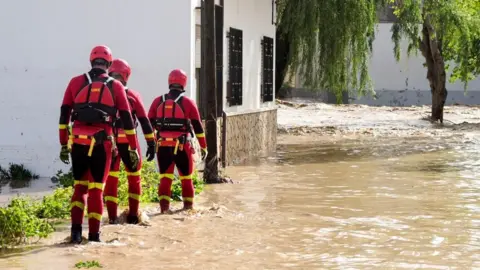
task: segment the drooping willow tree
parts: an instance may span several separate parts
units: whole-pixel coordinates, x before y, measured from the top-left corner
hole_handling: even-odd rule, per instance
[[[377,21],[377,8],[385,6],[388,0],[277,0],[277,29],[289,46],[288,57],[288,69],[298,71],[306,87],[312,89],[320,89],[335,93],[339,102],[344,91],[355,90],[361,95],[374,92],[368,70],[369,58],[372,51],[372,44],[375,37],[375,25]]]
[[[355,91],[360,95],[374,92],[368,69],[377,20],[377,9],[393,4],[395,16],[399,19],[392,27],[392,39],[395,44],[395,55],[398,61],[400,56],[400,42],[403,37],[410,41],[409,52],[413,52],[419,49],[426,60],[427,74],[432,93],[432,120],[443,122],[443,109],[447,95],[446,84],[447,61],[456,64],[450,81],[459,79],[466,83],[480,73],[480,18],[480,0],[277,0],[277,28],[283,41],[288,44],[288,67],[294,71],[298,70],[306,88],[330,91],[335,93],[339,102],[344,91]]]

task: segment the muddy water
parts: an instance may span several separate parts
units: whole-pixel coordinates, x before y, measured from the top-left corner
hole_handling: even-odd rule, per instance
[[[287,139],[280,146],[276,156],[253,164],[229,168],[229,174],[241,182],[235,185],[221,185],[208,188],[199,199],[199,211],[195,213],[181,213],[161,216],[153,214],[150,220],[152,227],[126,226],[103,226],[102,238],[109,243],[72,246],[60,243],[68,235],[64,232],[58,233],[44,243],[48,245],[40,250],[5,256],[0,262],[0,269],[71,269],[78,261],[97,260],[108,269],[385,269],[480,269],[480,207],[478,200],[480,193],[479,144],[469,141],[461,143],[455,139],[428,142],[424,139],[414,139],[355,141],[340,143],[300,142]]]

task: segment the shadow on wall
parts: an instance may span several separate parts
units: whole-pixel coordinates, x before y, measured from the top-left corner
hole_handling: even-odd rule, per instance
[[[336,104],[337,100],[336,96],[332,93],[328,92],[314,92],[314,91],[302,88],[282,88],[277,95],[278,98],[286,100],[293,99],[306,99],[311,101],[327,103],[328,104]],[[349,98],[349,93],[343,93],[342,104],[348,104],[351,102],[351,98]]]

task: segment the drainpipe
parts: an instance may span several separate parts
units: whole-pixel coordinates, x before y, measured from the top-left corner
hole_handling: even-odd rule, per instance
[[[222,167],[225,168],[226,168],[226,143],[227,139],[226,134],[227,129],[226,128],[227,120],[227,116],[225,112],[226,111],[222,111],[222,132],[221,143],[222,147],[221,152],[221,157]]]

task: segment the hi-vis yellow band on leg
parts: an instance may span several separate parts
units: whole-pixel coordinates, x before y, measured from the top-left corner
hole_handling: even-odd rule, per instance
[[[154,133],[149,133],[151,134],[144,134],[145,139],[154,139]]]
[[[183,197],[183,201],[192,202],[194,202],[194,198],[192,197]]]
[[[172,199],[170,197],[165,195],[163,195],[159,196],[159,198],[160,202],[162,200],[170,201]]]
[[[192,175],[187,175],[185,176],[181,176],[179,177],[181,181],[182,180],[192,180]]]
[[[130,198],[134,199],[138,201],[140,200],[140,195],[139,194],[129,193],[128,192],[129,198]]]
[[[68,125],[66,124],[59,124],[59,129],[67,129]]]
[[[88,188],[91,189],[98,189],[103,190],[104,185],[102,184],[104,183],[99,183],[92,182],[88,183]]]
[[[125,134],[130,135],[135,135],[136,133],[135,129],[128,130],[126,129],[124,130],[125,132]]]
[[[92,218],[96,219],[100,221],[102,220],[102,216],[101,214],[92,212],[93,213],[88,213],[88,217],[89,219]]]
[[[87,180],[74,180],[74,186],[77,185],[82,185],[88,187],[89,181]]]
[[[106,202],[108,201],[112,202],[116,204],[118,204],[119,199],[117,197],[109,196],[105,196],[105,200]]]
[[[167,178],[173,180],[174,178],[174,174],[170,174],[164,173],[166,174],[160,174],[160,178]]]
[[[70,206],[70,209],[74,208],[72,207],[77,207],[81,209],[82,210],[84,210],[84,206],[85,208],[84,204],[78,201],[73,201]]]
[[[204,138],[205,137],[205,133],[199,133],[194,135],[198,138]]]
[[[140,171],[132,172],[128,172],[126,173],[128,177],[129,176],[140,176],[141,175],[141,171],[139,170]]]
[[[109,176],[117,178],[119,178],[119,176],[120,172],[118,171],[110,171],[109,174]]]

